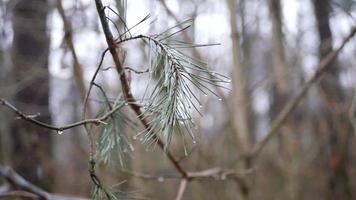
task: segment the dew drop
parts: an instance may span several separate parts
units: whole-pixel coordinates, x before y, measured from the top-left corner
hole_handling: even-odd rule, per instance
[[[126,106],[129,104],[126,102],[123,104]]]
[[[159,177],[157,178],[158,182],[163,182],[164,181],[164,177]]]
[[[57,134],[61,135],[62,133],[63,135],[63,130],[57,130]]]
[[[203,105],[201,104],[198,106],[201,108],[203,108]]]
[[[132,138],[133,140],[137,140],[137,136],[133,136]]]
[[[231,83],[232,82],[230,78],[229,80],[228,78],[227,83]]]
[[[197,144],[197,141],[195,140],[192,141],[193,144]]]
[[[205,92],[204,95],[206,98],[208,96]]]
[[[222,98],[218,98],[219,101],[222,101]]]

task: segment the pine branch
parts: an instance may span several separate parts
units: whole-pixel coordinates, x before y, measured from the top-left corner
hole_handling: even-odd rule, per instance
[[[106,16],[105,14],[103,5],[101,0],[95,0],[96,4],[97,11],[99,15],[102,27],[106,40],[108,47],[114,61],[116,69],[120,77],[121,84],[125,99],[129,102],[135,102],[129,105],[135,112],[146,129],[152,129],[146,119],[142,116],[141,107],[135,103],[136,101],[131,92],[125,73],[123,73],[124,69],[120,60],[119,55],[117,51],[117,45],[116,45],[112,34],[108,24],[106,20]],[[186,172],[182,167],[170,151],[167,151],[167,155],[169,159],[172,163],[178,172],[184,177],[188,176]],[[164,149],[165,145],[159,138],[157,138],[157,143],[161,149]],[[157,137],[155,135],[152,137]]]

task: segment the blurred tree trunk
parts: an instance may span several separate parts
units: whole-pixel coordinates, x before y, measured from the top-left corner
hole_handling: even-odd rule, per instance
[[[254,73],[255,67],[251,59],[251,56],[254,52],[251,51],[252,47],[255,41],[255,34],[251,34],[248,30],[248,23],[246,20],[247,13],[246,8],[246,0],[239,0],[238,5],[238,14],[240,18],[241,30],[241,38],[242,60],[242,66],[249,66],[245,68],[246,78],[246,95],[252,99],[253,91],[254,93],[254,88],[251,88],[257,80]],[[249,137],[252,145],[256,141],[256,137],[257,123],[258,119],[257,113],[253,112],[254,111],[251,103],[249,103],[247,108],[249,113],[248,121],[249,125],[249,132],[250,130]]]
[[[272,25],[272,72],[273,76],[272,80],[273,90],[272,94],[273,98],[272,105],[270,109],[270,118],[271,120],[275,119],[278,114],[281,110],[285,104],[289,95],[289,91],[291,90],[291,85],[289,75],[289,70],[286,62],[285,53],[285,49],[283,43],[284,38],[282,29],[283,25],[282,21],[283,21],[281,6],[281,0],[270,0],[269,5],[271,17]],[[277,147],[279,153],[285,153],[286,149],[284,147],[288,148],[288,145],[285,145],[284,142],[285,138],[290,136],[292,128],[291,127],[292,119],[289,122],[284,124],[279,131],[284,134],[278,134],[278,143]]]
[[[248,114],[247,96],[246,89],[245,70],[241,60],[241,50],[239,42],[239,35],[237,25],[237,21],[236,17],[237,11],[237,5],[236,0],[227,0],[229,11],[230,17],[231,39],[232,44],[233,70],[233,100],[232,107],[233,105],[232,114],[234,122],[233,124],[235,131],[237,134],[238,144],[237,142],[240,153],[246,153],[251,146],[251,137],[249,133]]]
[[[236,145],[237,145],[238,154],[243,154],[248,152],[251,147],[251,136],[249,128],[249,113],[248,98],[246,88],[246,70],[244,67],[242,59],[242,50],[240,46],[239,39],[239,34],[237,26],[237,4],[236,0],[227,0],[227,5],[229,10],[230,20],[231,36],[233,65],[232,80],[233,80],[232,85],[233,96],[231,106],[232,106],[230,115],[232,118],[233,125],[233,129],[236,135],[237,141]],[[244,184],[240,185],[241,194],[243,199],[248,199],[250,194],[249,187]],[[240,167],[244,169],[250,169],[250,164],[248,159],[244,159]]]
[[[40,114],[36,119],[49,123],[51,122],[48,105],[49,82],[48,65],[49,43],[49,38],[47,32],[47,16],[49,8],[47,0],[19,0],[13,2],[12,18],[13,32],[13,45],[11,51],[12,73],[13,79],[18,86],[16,93],[13,98],[17,106],[26,114]],[[21,120],[12,120],[12,131],[11,135],[13,143],[12,145],[13,165],[17,172],[33,183],[45,188],[49,189],[51,185],[51,180],[52,176],[49,161],[51,141],[49,131],[45,129]]]
[[[285,59],[283,42],[282,21],[281,8],[281,4],[280,0],[270,0],[270,10],[272,21],[272,54],[273,88],[274,88],[273,97],[273,103],[271,111],[271,120],[278,114],[285,103],[287,98],[289,86],[288,77],[288,70],[287,65]],[[283,133],[285,129],[282,128]]]
[[[273,101],[270,110],[270,116],[271,120],[275,119],[278,114],[286,103],[292,89],[289,74],[289,70],[285,56],[285,49],[283,43],[284,39],[283,30],[283,21],[281,0],[269,0],[269,6],[272,24],[272,55],[273,93],[272,91]],[[292,136],[298,132],[291,130],[296,130],[294,124],[293,125],[294,120],[290,120],[282,126],[279,131],[283,134],[278,134],[278,149],[276,153],[278,153],[284,157],[280,160],[281,168],[281,172],[283,173],[285,181],[284,191],[287,199],[296,199],[297,197],[296,183],[297,177],[297,165],[293,159],[295,159],[295,138]]]
[[[68,68],[72,67],[73,71],[73,77],[70,79],[63,79],[56,77],[51,77],[51,97],[53,100],[52,105],[56,105],[58,106],[53,106],[51,112],[55,114],[52,118],[53,123],[60,124],[67,124],[81,119],[81,113],[83,105],[80,102],[84,101],[87,90],[84,77],[83,68],[79,60],[73,39],[75,31],[73,29],[71,16],[67,16],[62,4],[62,0],[56,0],[56,7],[62,19],[63,24],[64,40],[66,47],[62,49],[64,52],[69,51],[72,58],[72,66],[63,66],[63,68]],[[85,150],[87,147],[82,144],[86,140],[86,136],[84,133],[83,127],[79,127],[68,130],[69,134],[57,135],[52,136],[53,143],[52,148],[56,167],[54,173],[55,179],[53,185],[57,192],[63,192],[74,195],[85,195],[89,193],[91,186],[88,174],[88,154]],[[87,108],[86,117],[88,118],[93,117],[92,104],[88,103]],[[84,12],[84,10],[71,14],[74,16],[80,12]]]
[[[320,82],[320,92],[324,102],[323,103],[324,115],[322,121],[325,127],[324,132],[327,131],[327,136],[329,137],[327,161],[328,163],[328,195],[329,199],[352,199],[351,194],[350,181],[348,176],[347,169],[349,166],[349,144],[351,135],[353,131],[348,119],[345,98],[342,87],[338,79],[339,73],[338,63],[337,60],[331,63]],[[332,51],[332,35],[329,23],[330,9],[330,1],[318,0],[314,0],[314,10],[316,18],[319,38],[320,39],[319,52],[319,57],[322,58]]]

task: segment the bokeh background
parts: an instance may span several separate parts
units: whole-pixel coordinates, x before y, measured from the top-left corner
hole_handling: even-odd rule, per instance
[[[132,27],[150,14],[149,18],[130,31],[133,35],[142,34],[150,35],[161,32],[187,19],[192,19],[192,26],[176,37],[185,41],[200,44],[220,44],[198,48],[187,49],[186,53],[207,63],[210,69],[231,78],[231,83],[225,85],[228,89],[211,87],[220,97],[196,93],[202,103],[201,114],[193,112],[196,127],[193,131],[197,137],[197,144],[189,144],[189,155],[185,158],[179,139],[175,138],[171,148],[177,157],[182,157],[181,164],[189,171],[197,171],[214,168],[233,170],[239,178],[210,178],[189,182],[182,199],[356,199],[355,142],[356,110],[356,39],[351,39],[316,83],[312,86],[299,104],[251,163],[247,163],[243,156],[265,137],[268,129],[278,114],[303,85],[314,73],[320,61],[341,44],[343,40],[356,25],[356,0],[126,0],[104,0],[103,4],[117,11],[128,27]],[[53,124],[61,125],[81,120],[83,107],[83,93],[86,89],[105,49],[106,44],[93,0],[0,0],[0,97],[5,98],[26,114],[36,115],[36,119]],[[28,181],[52,193],[90,198],[91,185],[88,169],[88,140],[83,127],[74,128],[59,134],[18,119],[14,113],[4,107],[0,107],[0,166],[10,166]],[[146,149],[139,141],[133,141],[134,150],[125,161],[125,170],[117,163],[97,166],[100,176],[108,186],[119,182],[119,189],[139,197],[154,199],[175,199],[180,180],[167,178],[178,174],[159,148]],[[147,68],[147,48],[144,43],[131,42],[122,47],[122,54],[126,56],[124,65],[143,71]],[[97,80],[111,98],[115,98],[121,91],[120,83],[111,58],[107,55],[102,66],[108,69],[100,74]],[[133,94],[138,97],[143,93],[148,80],[145,74],[129,73]],[[94,90],[90,100],[93,116],[101,110],[100,91]],[[122,29],[123,22],[112,12],[107,12],[107,16]],[[75,51],[75,55],[67,40],[70,34]],[[133,116],[132,110],[126,109],[127,115]],[[138,175],[147,173],[151,178]],[[82,71],[76,70],[79,63]],[[131,129],[128,134],[136,135]]]

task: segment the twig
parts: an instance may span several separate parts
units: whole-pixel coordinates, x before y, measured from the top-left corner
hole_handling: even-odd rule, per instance
[[[216,180],[224,180],[230,177],[237,177],[241,178],[241,177],[249,174],[252,173],[253,169],[242,171],[237,172],[236,170],[230,169],[224,169],[217,167],[215,168],[213,168],[200,171],[196,172],[189,172],[188,175],[189,179],[193,180],[195,179],[208,178],[212,178]]]
[[[124,97],[128,102],[136,102],[136,101],[131,92],[129,84],[126,76],[124,72],[124,68],[118,54],[117,50],[117,46],[114,39],[106,19],[106,16],[104,11],[104,7],[101,0],[95,0],[96,4],[97,11],[99,15],[102,27],[106,40],[108,47],[113,59],[118,73],[120,77],[121,84]],[[141,108],[138,104],[134,103],[129,105],[135,112],[146,129],[151,129],[148,122],[147,122],[142,113]],[[182,167],[170,151],[167,150],[166,152],[169,159],[172,163],[176,169],[181,175],[183,177],[187,177],[187,173]],[[157,143],[162,150],[164,149],[165,145],[162,140],[155,135],[153,137],[157,138]]]
[[[57,8],[62,19],[64,28],[65,36],[64,34],[65,41],[67,45],[68,46],[72,56],[73,62],[74,79],[79,89],[82,99],[85,99],[86,93],[85,81],[84,81],[82,65],[80,63],[74,46],[73,39],[73,32],[72,27],[70,23],[65,14],[62,3],[62,0],[57,0]],[[92,109],[90,105],[89,104],[87,108],[88,112],[88,117],[92,116]]]
[[[130,67],[124,67],[124,70],[128,70],[133,72],[137,74],[139,74],[148,73],[149,71],[149,69],[143,70],[145,71],[140,71],[132,68]],[[110,69],[115,69],[115,67],[111,66],[101,69],[101,71],[106,71]]]
[[[340,46],[335,50],[329,53],[319,64],[316,68],[317,69],[313,76],[306,82],[302,86],[297,93],[295,97],[289,100],[282,110],[277,116],[268,130],[264,138],[260,142],[256,144],[250,153],[247,157],[252,158],[256,157],[260,153],[264,147],[273,136],[278,133],[277,131],[286,120],[287,118],[294,110],[306,94],[309,89],[320,77],[326,70],[331,62],[335,59],[338,54],[343,48],[348,41],[353,37],[356,32],[356,27],[354,27],[348,36],[344,40]]]
[[[0,192],[0,199],[4,198],[13,199],[19,198],[30,199],[39,199],[41,198],[37,195],[30,193],[31,192],[22,191],[14,190],[16,191],[12,191]]]
[[[128,70],[132,71],[137,74],[141,74],[149,72],[149,69],[147,69],[143,71],[139,71],[134,69],[130,67],[124,67],[124,70]]]
[[[115,107],[111,110],[103,115],[103,116],[98,118],[88,119],[83,120],[69,124],[61,126],[56,126],[49,124],[43,122],[35,119],[30,116],[26,115],[11,104],[3,98],[0,98],[0,104],[3,105],[16,113],[20,118],[24,120],[42,127],[47,129],[54,130],[60,133],[65,130],[84,125],[89,124],[96,124],[94,125],[106,124],[105,120],[109,117],[115,112],[123,106],[124,105],[119,105]]]
[[[38,196],[42,199],[49,199],[49,194],[40,188],[34,185],[26,180],[15,172],[9,167],[6,167],[0,166],[0,177],[4,177],[6,180],[12,187],[21,189],[25,191],[30,192]]]
[[[182,179],[179,186],[178,192],[176,198],[176,200],[180,200],[182,199],[186,189],[188,181],[187,179]]]
[[[0,195],[0,197],[6,197],[4,196],[11,197],[29,197],[34,199],[37,197],[42,200],[87,200],[86,198],[70,197],[68,197],[60,195],[51,194],[31,183],[26,180],[9,167],[7,167],[0,165],[0,177],[3,177],[11,186],[11,187],[15,189],[15,191],[9,191]]]
[[[205,170],[194,172],[187,172],[188,175],[187,178],[182,177],[174,175],[153,175],[144,173],[136,172],[124,169],[122,169],[123,172],[128,174],[136,178],[151,180],[178,179],[187,179],[189,183],[189,181],[191,181],[205,179],[222,180],[234,178],[238,177],[241,178],[252,173],[254,169],[251,169],[243,171],[238,171],[231,169],[225,169],[217,167],[215,168],[205,169]]]
[[[134,177],[135,178],[143,179],[148,180],[155,180],[161,182],[166,179],[182,179],[182,177],[181,176],[173,175],[163,175],[165,176],[159,175],[153,175],[144,173],[136,172],[125,169],[122,169],[120,170]]]

